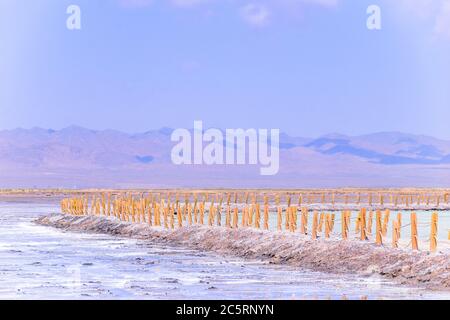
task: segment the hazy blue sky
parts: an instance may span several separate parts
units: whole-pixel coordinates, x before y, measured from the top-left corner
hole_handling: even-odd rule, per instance
[[[450,0],[199,0],[0,0],[0,129],[37,126],[57,129],[74,124],[96,129],[109,128],[135,132],[162,127],[191,127],[194,119],[203,120],[205,126],[228,128],[242,127],[279,128],[291,134],[313,136],[334,132],[357,134],[394,130],[450,138]],[[382,31],[369,31],[366,27],[366,9],[369,4],[378,4],[382,10]],[[78,4],[82,11],[82,31],[69,31],[66,27],[66,9],[69,4]]]

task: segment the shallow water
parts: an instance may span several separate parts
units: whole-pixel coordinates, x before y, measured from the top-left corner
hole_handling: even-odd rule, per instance
[[[215,254],[151,243],[145,241],[120,238],[106,235],[71,233],[34,224],[33,220],[41,215],[59,211],[55,205],[39,203],[10,203],[0,203],[0,298],[14,299],[182,299],[339,299],[343,296],[358,299],[365,295],[370,299],[450,299],[450,293],[432,292],[417,288],[402,287],[377,277],[338,276],[283,266],[270,265],[260,261],[250,261],[237,258],[222,257]]]

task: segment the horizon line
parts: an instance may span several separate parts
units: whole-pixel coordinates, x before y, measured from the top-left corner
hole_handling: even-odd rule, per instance
[[[37,126],[26,128],[22,127],[18,127],[11,129],[0,129],[0,133],[7,132],[11,132],[19,130],[27,131],[38,130],[46,131],[50,133],[73,129],[79,129],[94,132],[96,133],[112,131],[132,136],[137,135],[146,134],[154,132],[159,132],[177,129],[167,126],[163,126],[159,128],[146,130],[147,131],[130,132],[118,129],[107,128],[105,129],[94,129],[74,124],[72,125],[66,126],[59,129],[48,128]],[[369,136],[373,135],[394,134],[407,135],[419,137],[423,137],[435,139],[450,142],[450,138],[437,137],[430,134],[416,133],[404,132],[396,130],[388,131],[382,131],[359,134],[348,134],[337,132],[331,132],[320,135],[314,137],[310,136],[293,135],[288,133],[280,128],[280,133],[292,138],[314,139],[334,136],[344,136],[350,138]],[[214,127],[203,128],[206,130],[213,128],[223,131],[227,129]],[[238,127],[232,129],[250,129],[248,128]],[[185,128],[193,132],[194,128]]]

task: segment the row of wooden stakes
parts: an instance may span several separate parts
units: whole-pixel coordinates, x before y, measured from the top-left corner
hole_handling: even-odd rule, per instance
[[[402,206],[406,207],[423,205],[440,207],[441,204],[445,204],[450,205],[450,193],[447,192],[443,193],[395,193],[369,192],[365,193],[361,192],[309,192],[305,193],[285,192],[280,192],[273,195],[276,205],[280,204],[282,197],[284,197],[288,207],[294,202],[293,199],[297,197],[299,206],[315,204],[329,204],[333,205],[340,204],[348,205],[350,204],[363,205],[367,204],[367,207],[391,205],[395,207]],[[203,195],[203,202],[207,202],[209,198],[217,203],[222,203],[226,197],[227,204],[233,203],[257,203],[259,198],[264,198],[264,202],[268,201],[269,196],[267,194],[244,192],[210,193],[206,192],[202,194],[196,193],[188,193],[184,194],[184,200],[190,202],[192,197],[197,202],[199,196]],[[152,202],[154,198],[165,199],[169,204],[175,197],[175,202],[180,202],[180,194],[168,192],[166,193],[158,193],[157,195],[149,194],[145,197],[143,192],[139,196],[151,199]],[[92,196],[92,203],[99,201],[104,202],[107,197],[110,202],[111,193],[101,193],[100,197]],[[124,198],[124,195],[116,195],[116,197]]]
[[[222,226],[222,201],[217,204],[213,201],[208,204],[206,196],[201,202],[196,199],[192,204],[187,197],[183,203],[178,200],[172,203],[163,199],[157,199],[153,196],[136,198],[130,195],[112,197],[108,194],[103,194],[99,197],[94,197],[89,205],[88,197],[84,196],[62,199],[61,204],[61,211],[66,214],[77,215],[96,215],[111,216],[123,221],[138,223],[146,223],[152,226],[159,226],[174,229],[176,225],[180,227],[194,224],[205,225],[205,219],[208,226]],[[312,225],[309,233],[308,226],[308,221],[310,213],[307,207],[292,206],[289,200],[287,207],[280,206],[277,198],[276,204],[277,220],[277,230],[298,231],[305,235],[310,234],[312,239],[317,239],[322,232],[325,238],[329,238],[333,231],[336,218],[336,213],[312,212]],[[262,206],[258,203],[246,204],[242,205],[240,214],[237,205],[231,205],[229,197],[226,204],[225,217],[225,226],[229,228],[252,227],[259,229],[269,230],[269,204],[267,195]],[[387,236],[390,217],[390,210],[367,211],[364,207],[359,212],[355,222],[355,230],[360,240],[368,240],[373,236],[377,245],[383,245],[383,240]],[[399,211],[396,218],[392,223],[392,246],[398,248],[402,226],[402,215]],[[351,210],[343,210],[341,214],[341,237],[345,240],[349,238],[349,231],[351,223]],[[438,214],[433,212],[431,221],[430,236],[430,251],[437,251],[437,232]],[[412,212],[410,216],[411,240],[411,247],[415,250],[419,250],[416,213]],[[372,224],[375,217],[375,229]]]

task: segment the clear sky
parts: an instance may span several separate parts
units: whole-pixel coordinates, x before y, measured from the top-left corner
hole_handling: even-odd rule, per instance
[[[0,129],[40,127],[58,129],[71,125],[79,125],[94,129],[115,129],[131,132],[140,132],[161,127],[192,127],[193,120],[203,120],[205,126],[227,128],[278,128],[294,135],[313,136],[334,132],[354,135],[383,131],[400,131],[450,138],[450,0],[127,0],[0,0]],[[370,32],[366,27],[366,10],[369,4],[380,5],[382,17],[382,30]],[[66,28],[66,7],[71,4],[80,5],[82,30],[71,31]]]

